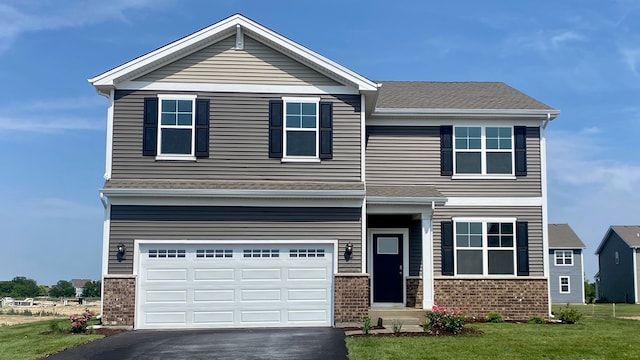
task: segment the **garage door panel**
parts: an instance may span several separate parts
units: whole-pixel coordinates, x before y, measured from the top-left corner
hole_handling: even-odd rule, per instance
[[[287,300],[292,301],[329,301],[327,289],[288,289],[287,294]]]
[[[206,303],[227,302],[233,302],[235,297],[234,296],[235,291],[232,289],[227,290],[193,290],[193,299],[194,303],[201,303],[208,302]]]
[[[256,269],[243,269],[241,275],[241,280],[264,280],[262,281],[281,280],[281,268],[258,268]]]
[[[281,324],[281,310],[276,310],[266,311],[240,311],[241,323],[247,325],[252,324]]]
[[[194,280],[199,281],[234,281],[235,277],[235,273],[234,269],[194,269]]]
[[[145,318],[147,324],[154,325],[181,325],[186,324],[187,315],[186,311],[180,312],[173,312],[163,311],[161,312],[147,312]]]
[[[187,290],[149,290],[145,292],[146,298],[146,302],[151,303],[178,303],[183,304],[187,302]]]
[[[188,271],[186,268],[175,269],[155,268],[151,268],[147,270],[146,279],[150,281],[175,281],[180,280],[187,281]]]
[[[288,311],[287,313],[289,322],[305,322],[303,323],[312,322],[316,322],[320,323],[322,322],[326,322],[328,317],[328,312],[321,310],[298,310],[294,311]]]
[[[215,325],[233,325],[234,321],[234,311],[230,310],[231,311],[193,311],[193,323],[197,325],[208,325],[206,324]]]
[[[240,298],[242,302],[261,301],[280,301],[282,297],[280,289],[267,289],[263,290],[255,289],[244,289],[240,291],[241,295]]]
[[[287,274],[287,278],[293,280],[318,280],[323,281],[327,279],[327,273],[326,268],[289,268]]]

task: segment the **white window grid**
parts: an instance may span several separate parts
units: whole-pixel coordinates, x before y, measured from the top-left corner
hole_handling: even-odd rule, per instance
[[[560,276],[559,279],[559,292],[563,294],[567,294],[570,293],[570,277],[568,276]]]
[[[311,98],[307,97],[283,97],[283,147],[283,154],[284,158],[311,158],[315,159],[319,158],[319,120],[320,122],[319,106],[320,98],[315,97]],[[311,103],[315,104],[316,110],[315,128],[289,128],[287,125],[287,103]],[[287,150],[287,133],[289,130],[294,131],[302,131],[315,132],[315,156],[310,156],[288,155]]]
[[[454,243],[454,276],[506,276],[503,274],[489,274],[488,267],[488,258],[489,251],[503,250],[506,251],[512,251],[514,268],[512,274],[505,274],[507,275],[515,275],[517,266],[516,237],[516,226],[515,228],[516,219],[512,218],[488,218],[484,219],[472,218],[453,218],[454,226],[453,245]],[[482,247],[457,247],[457,233],[456,224],[457,222],[482,223]],[[488,223],[513,223],[513,242],[511,247],[488,247]],[[458,274],[457,263],[458,265],[457,252],[458,250],[467,251],[475,251],[482,250],[482,256],[483,274]]]
[[[560,266],[573,266],[574,262],[573,261],[573,251],[571,250],[555,250],[554,252],[554,256],[555,260],[554,261],[555,265]]]
[[[148,257],[151,258],[185,258],[186,254],[186,250],[182,249],[150,249],[148,252]]]
[[[185,157],[193,157],[195,153],[195,124],[196,106],[195,101],[197,97],[196,95],[177,94],[158,94],[158,123],[157,146],[157,152],[158,156]],[[189,100],[192,102],[191,125],[162,125],[162,100]],[[162,129],[191,129],[191,152],[187,154],[162,153]]]
[[[243,257],[246,258],[278,258],[279,256],[279,250],[277,249],[244,249],[243,252]]]
[[[455,126],[453,129],[453,150],[454,154],[453,159],[453,167],[454,175],[469,176],[478,175],[501,176],[515,175],[515,166],[514,162],[515,150],[514,152],[515,145],[515,141],[513,133],[513,126],[470,126]],[[487,153],[490,152],[507,152],[511,153],[511,174],[487,174]],[[511,136],[511,147],[508,149],[487,149],[487,139],[486,132],[487,128],[509,128]],[[456,154],[459,152],[480,153],[481,169],[481,173],[457,173]],[[480,128],[481,133],[480,138],[480,148],[470,149],[469,148],[463,149],[458,149],[456,141],[456,128]],[[467,145],[469,145],[469,139],[467,136]],[[473,139],[477,139],[474,136]]]
[[[290,249],[289,254],[290,258],[316,258],[325,257],[325,250],[323,249]]]
[[[196,258],[211,258],[215,259],[224,258],[232,258],[233,256],[233,250],[229,249],[197,249],[196,252]]]

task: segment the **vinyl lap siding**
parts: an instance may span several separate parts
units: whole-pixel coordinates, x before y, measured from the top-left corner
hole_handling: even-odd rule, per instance
[[[600,278],[599,291],[599,295],[601,300],[609,302],[633,302],[635,297],[634,286],[633,249],[629,248],[626,242],[619,237],[615,232],[609,232],[608,238],[601,249],[599,255],[599,274]],[[618,252],[619,260],[618,264],[615,260],[615,253]]]
[[[540,137],[539,128],[527,128],[527,163],[528,175],[514,180],[452,180],[450,176],[440,176],[440,138],[439,127],[435,126],[426,127],[414,126],[367,126],[366,162],[366,177],[368,185],[433,185],[447,197],[498,197],[541,196],[541,184]]]
[[[133,239],[146,240],[223,240],[242,242],[248,240],[339,240],[338,255],[338,272],[361,272],[361,208],[284,208],[185,206],[112,206],[111,215],[108,274],[133,274]],[[124,261],[118,262],[114,249],[118,243],[123,243],[128,249]],[[347,262],[341,254],[349,241],[354,247],[352,258]]]
[[[154,71],[135,79],[136,81],[155,82],[223,83],[244,84],[299,85],[340,85],[339,83],[257,41],[250,37],[245,35],[244,50],[235,50],[235,36],[229,37]]]
[[[577,303],[583,303],[582,284],[582,250],[573,250],[573,266],[559,266],[555,264],[555,253],[553,248],[549,252],[550,276],[549,283],[552,303],[556,304]],[[570,294],[560,293],[560,276],[568,276],[570,279]]]
[[[518,221],[528,221],[530,276],[544,276],[543,258],[545,254],[543,250],[542,229],[542,207],[462,207],[436,206],[433,217],[433,240],[434,274],[441,275],[441,221],[451,221],[452,217],[476,217],[480,218],[495,217],[516,217]]]
[[[183,179],[234,180],[327,181],[360,181],[360,98],[356,95],[322,96],[323,101],[332,101],[334,106],[333,159],[315,163],[283,163],[278,159],[268,159],[268,104],[270,99],[280,99],[283,95],[265,94],[197,93],[199,98],[211,99],[210,124],[210,157],[193,161],[156,161],[154,156],[142,156],[142,139],[143,97],[156,96],[158,92],[138,91],[131,92],[117,91],[114,112],[114,123],[112,179]]]

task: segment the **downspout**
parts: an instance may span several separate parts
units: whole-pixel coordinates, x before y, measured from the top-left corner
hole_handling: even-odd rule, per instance
[[[548,234],[548,217],[547,184],[547,172],[546,149],[546,143],[545,130],[551,119],[551,114],[547,113],[546,119],[542,121],[540,134],[541,178],[542,206],[542,222],[543,230],[542,228],[543,244],[543,276],[547,280],[548,314],[550,318],[552,315],[552,305],[549,274],[550,268]]]
[[[100,311],[100,316],[103,316],[104,312],[104,298],[105,276],[108,272],[108,252],[109,248],[110,226],[110,215],[111,205],[107,197],[106,198],[101,190],[100,195],[100,200],[104,208],[103,233],[102,263],[101,288],[101,295],[102,299]]]

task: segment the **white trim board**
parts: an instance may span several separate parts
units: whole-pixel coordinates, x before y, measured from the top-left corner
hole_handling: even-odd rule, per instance
[[[170,91],[187,91],[210,92],[252,93],[283,94],[283,93],[316,95],[327,94],[337,94],[354,95],[359,94],[358,90],[352,87],[346,86],[335,86],[287,85],[238,84],[214,83],[162,82],[127,81],[116,85],[117,89],[128,90]]]
[[[373,301],[374,287],[374,280],[373,265],[372,261],[373,257],[373,235],[396,234],[401,233],[403,237],[403,259],[402,272],[403,270],[402,278],[403,296],[402,306],[406,306],[406,279],[409,273],[409,228],[370,228],[367,232],[367,256],[369,260],[367,266],[367,271],[370,275],[370,295],[369,293],[371,307],[391,307],[400,305],[400,303],[376,303]]]
[[[446,206],[503,206],[530,207],[534,206],[538,207],[543,206],[544,202],[542,197],[449,197],[445,205]]]
[[[109,196],[110,203],[114,205],[145,205],[152,206],[156,205],[179,206],[252,206],[275,207],[360,207],[364,204],[361,198],[266,198],[232,197],[193,197],[187,195],[183,196],[127,196],[123,197],[117,196]]]

